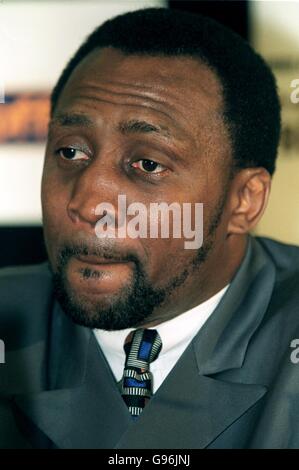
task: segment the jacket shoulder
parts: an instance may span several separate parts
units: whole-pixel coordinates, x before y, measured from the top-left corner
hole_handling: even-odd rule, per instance
[[[274,325],[277,320],[280,324],[276,332],[279,336],[275,339],[272,331],[272,338],[274,343],[281,344],[281,350],[284,350],[285,345],[289,346],[291,340],[294,336],[299,337],[299,251],[299,247],[294,245],[290,245],[266,238],[259,238],[258,240],[262,245],[268,256],[275,267],[275,281],[273,290],[265,319],[265,322]]]
[[[17,266],[0,268],[0,326],[1,338],[12,347],[18,346],[15,343],[18,337],[24,341],[46,327],[48,316],[52,302],[52,277],[48,262],[39,264],[26,266]]]
[[[30,299],[31,301],[36,298],[40,298],[44,291],[48,289],[51,284],[51,274],[49,266],[47,262],[34,265],[6,267],[0,269],[0,308],[5,305],[14,304],[16,301],[18,304],[21,300],[25,301]]]
[[[1,283],[2,285],[2,280],[8,279],[21,278],[26,278],[29,276],[50,275],[50,271],[48,262],[44,262],[42,263],[29,265],[11,266],[0,268],[0,275]]]
[[[262,237],[256,237],[256,239],[263,247],[274,264],[279,275],[279,277],[285,278],[288,277],[299,277],[299,246],[283,243],[270,238]]]

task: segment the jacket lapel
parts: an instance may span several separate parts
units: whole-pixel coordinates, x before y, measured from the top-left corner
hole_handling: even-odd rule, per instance
[[[111,448],[131,423],[131,419],[128,410],[120,396],[118,389],[111,371],[91,331],[73,324],[64,314],[57,303],[53,317],[56,324],[52,329],[53,333],[49,367],[49,388],[35,393],[16,394],[14,398],[14,402],[19,410],[33,425],[37,432],[31,432],[32,444],[38,447],[41,441],[39,432],[48,437],[55,447],[72,449],[81,448]]]
[[[215,311],[187,348],[175,366],[147,406],[134,426],[129,428],[117,444],[115,448],[202,448],[207,447],[234,422],[259,401],[265,395],[267,388],[262,384],[240,382],[238,370],[243,364],[250,339],[262,321],[272,293],[275,277],[274,265],[257,241],[250,239],[246,256],[229,289]],[[233,381],[224,379],[227,370],[236,372]]]

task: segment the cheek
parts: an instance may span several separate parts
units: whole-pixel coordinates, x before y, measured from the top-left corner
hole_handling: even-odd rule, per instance
[[[66,197],[61,190],[61,188],[58,188],[56,184],[51,182],[51,180],[44,179],[42,185],[42,206],[44,221],[46,223],[54,224],[55,225],[60,223],[61,216],[63,212],[65,212]]]
[[[141,239],[144,251],[146,252],[148,257],[147,268],[147,274],[153,283],[158,286],[163,286],[169,283],[170,279],[175,277],[181,273],[188,266],[195,255],[195,250],[184,249],[184,239],[170,238],[167,239],[163,238],[152,239]]]
[[[194,204],[202,201],[198,198],[198,194],[192,194],[177,190],[175,193],[175,197],[171,199],[162,196],[157,203],[165,202],[168,207],[173,203],[177,204],[176,216],[166,210],[168,216],[162,211],[157,215],[156,211],[151,212],[148,208],[148,213],[147,226],[153,225],[155,234],[157,230],[159,234],[158,238],[151,238],[149,234],[150,230],[148,228],[148,238],[141,238],[140,241],[147,256],[147,272],[152,281],[157,285],[165,285],[170,279],[175,277],[182,273],[185,269],[190,269],[192,262],[197,254],[202,242],[202,229],[205,227],[202,219],[202,207],[200,204],[200,209]],[[161,230],[163,225],[168,228],[169,237],[165,238],[161,238]],[[197,211],[197,215],[195,219],[195,207]],[[187,203],[188,209],[186,208],[185,203]],[[195,232],[200,234],[195,236]]]
[[[67,211],[66,212],[68,198],[69,196],[67,191],[58,183],[57,178],[52,177],[51,173],[47,173],[45,169],[42,180],[41,195],[43,222],[44,234],[50,258],[51,258],[51,252],[55,250],[55,246],[59,243],[59,239],[64,232],[64,227],[66,223]]]

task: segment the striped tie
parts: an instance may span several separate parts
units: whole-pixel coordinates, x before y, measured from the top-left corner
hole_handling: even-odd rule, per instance
[[[124,344],[124,348],[126,355],[126,359],[123,377],[121,383],[121,394],[133,418],[137,418],[140,414],[152,395],[152,374],[149,369],[150,365],[158,356],[162,347],[161,339],[157,331],[152,329],[137,329],[129,334],[126,339]]]

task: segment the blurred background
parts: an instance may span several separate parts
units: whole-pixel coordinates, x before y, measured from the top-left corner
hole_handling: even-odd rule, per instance
[[[0,266],[39,262],[46,258],[42,237],[40,194],[40,185],[44,153],[48,112],[48,98],[51,90],[67,61],[88,34],[97,26],[108,18],[127,11],[149,6],[163,6],[206,14],[229,26],[247,39],[261,53],[271,66],[277,78],[283,110],[283,130],[276,173],[274,177],[269,206],[256,232],[285,242],[299,244],[299,121],[299,12],[299,1],[226,1],[102,0],[40,1],[0,0],[0,187]]]

